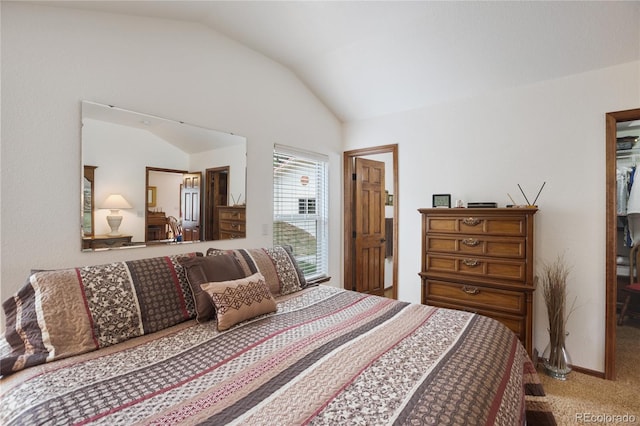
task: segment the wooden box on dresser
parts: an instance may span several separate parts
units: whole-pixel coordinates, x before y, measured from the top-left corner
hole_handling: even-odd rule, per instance
[[[499,320],[512,330],[520,339],[531,357],[533,349],[532,339],[534,276],[533,253],[535,208],[427,208],[418,210],[422,216],[422,261],[420,274],[422,282],[422,304],[472,311]]]

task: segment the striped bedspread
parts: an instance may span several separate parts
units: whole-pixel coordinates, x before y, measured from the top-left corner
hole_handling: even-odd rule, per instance
[[[217,332],[214,322],[199,324],[189,321],[158,332],[86,354],[30,368],[1,379],[0,424],[210,424],[277,425],[322,424],[376,425],[389,424],[460,424],[515,425],[525,423],[525,375],[535,371],[516,337],[496,321],[469,313],[400,302],[319,285],[278,299],[278,311],[241,324],[225,332]]]

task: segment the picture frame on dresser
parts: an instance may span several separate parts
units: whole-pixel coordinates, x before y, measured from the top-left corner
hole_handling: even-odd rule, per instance
[[[435,208],[451,208],[451,194],[433,194],[432,197],[432,206]]]

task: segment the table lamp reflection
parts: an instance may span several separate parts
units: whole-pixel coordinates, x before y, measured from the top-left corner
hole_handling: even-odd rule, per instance
[[[121,235],[119,232],[119,227],[122,221],[122,216],[118,214],[120,209],[128,209],[132,207],[122,195],[118,194],[110,194],[100,206],[100,208],[104,209],[108,209],[112,212],[107,217],[107,221],[112,231],[106,235],[113,236],[117,236]]]

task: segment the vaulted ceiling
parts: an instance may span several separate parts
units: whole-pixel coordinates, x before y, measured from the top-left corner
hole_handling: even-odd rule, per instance
[[[108,12],[191,21],[203,24],[269,57],[290,69],[343,121],[353,121],[431,105],[620,64],[640,59],[640,1],[497,2],[367,1],[256,1],[88,1],[56,2],[46,1],[46,5],[90,9]]]

